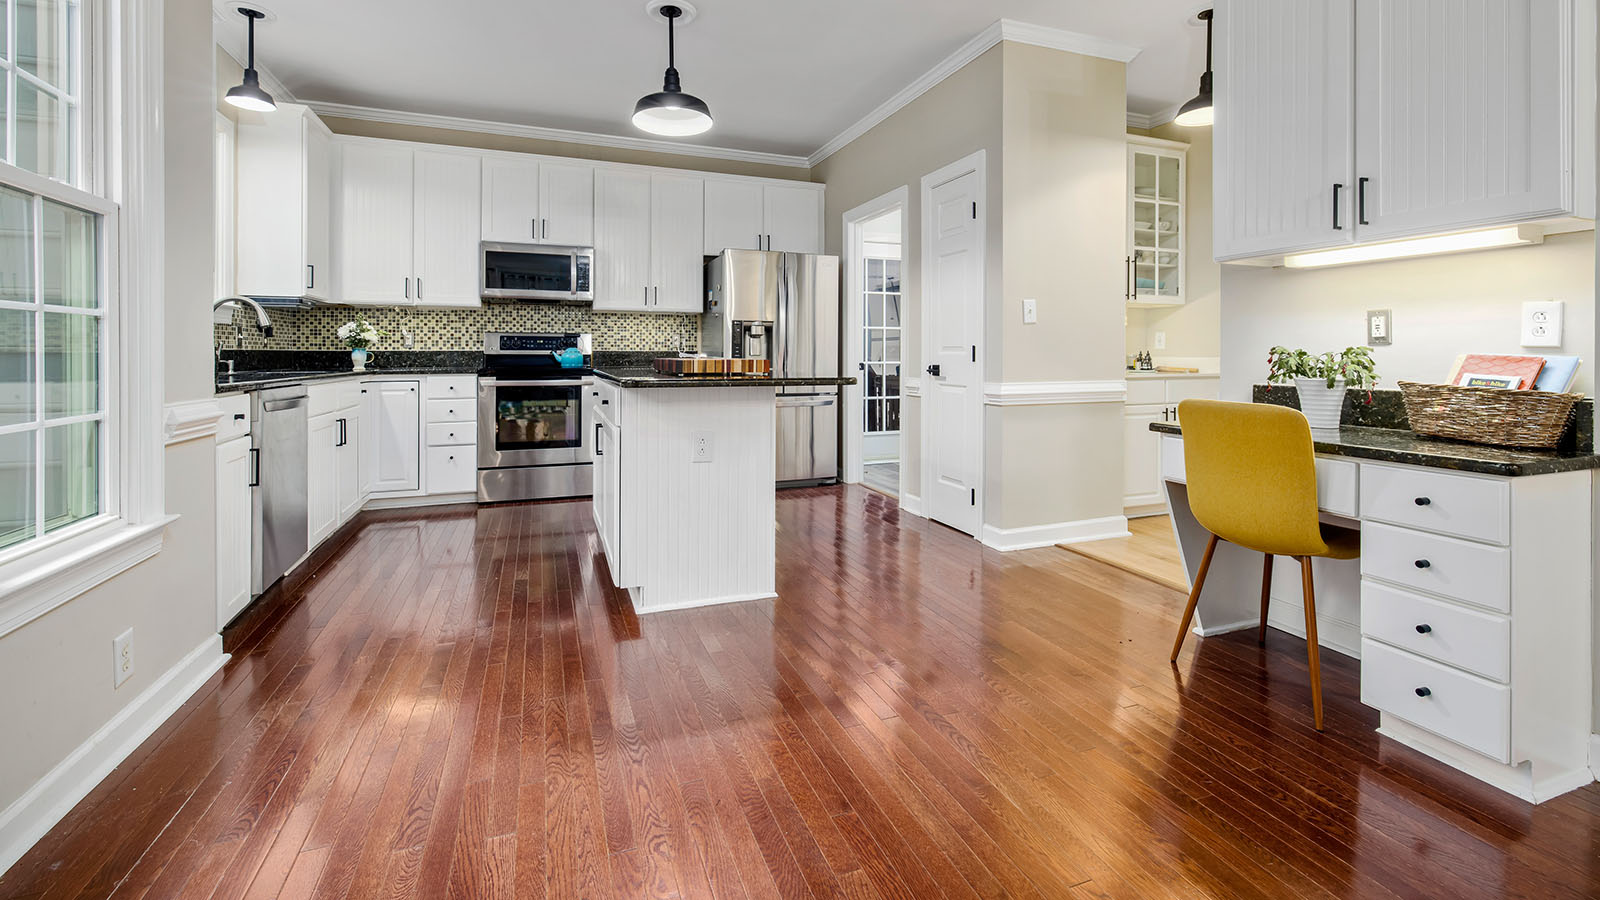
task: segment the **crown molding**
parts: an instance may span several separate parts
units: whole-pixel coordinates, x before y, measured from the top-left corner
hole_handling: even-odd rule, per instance
[[[1154,115],[1138,113],[1130,110],[1126,114],[1126,123],[1127,127],[1146,130],[1155,127]]]
[[[834,137],[810,155],[808,163],[814,167],[928,91],[1001,41],[1010,41],[1119,61],[1125,63],[1136,57],[1141,48],[1083,34],[1000,18],[875,109]]]
[[[213,38],[216,44],[242,68],[247,67],[248,53],[247,39],[242,16],[236,16],[236,20],[225,17],[221,9],[213,5]],[[288,88],[263,64],[257,59],[256,68],[262,86],[276,101],[292,103],[299,102]]]
[[[642,151],[802,168],[809,166],[805,157],[719,147],[683,144],[666,141],[431,114],[415,113],[335,103],[312,101],[307,104],[320,115],[394,124],[538,139]]]

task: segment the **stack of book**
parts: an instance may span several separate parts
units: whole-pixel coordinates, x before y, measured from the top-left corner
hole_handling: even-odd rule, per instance
[[[1518,390],[1536,390],[1562,393],[1569,391],[1575,379],[1580,362],[1578,356],[1528,356],[1493,354],[1463,354],[1457,358],[1447,380],[1451,385]]]

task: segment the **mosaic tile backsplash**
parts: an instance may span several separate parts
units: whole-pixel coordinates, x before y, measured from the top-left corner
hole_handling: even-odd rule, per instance
[[[265,338],[256,326],[253,313],[235,310],[232,325],[220,324],[214,326],[215,339],[225,349],[275,350],[338,350],[344,347],[335,334],[337,327],[362,315],[386,335],[378,345],[378,350],[481,350],[485,331],[574,333],[592,332],[596,351],[697,349],[700,317],[692,315],[667,315],[596,311],[585,307],[531,304],[490,304],[478,309],[359,308],[334,306],[268,309],[275,334]],[[406,330],[415,338],[411,347],[404,346],[402,334]]]

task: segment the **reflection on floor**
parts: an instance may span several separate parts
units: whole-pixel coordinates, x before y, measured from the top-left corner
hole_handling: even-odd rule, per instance
[[[868,462],[863,466],[863,485],[869,488],[892,497],[898,497],[900,476],[898,461]]]
[[[1187,574],[1183,568],[1169,515],[1134,518],[1129,520],[1130,537],[1060,545],[1065,548],[1186,593],[1189,589]]]

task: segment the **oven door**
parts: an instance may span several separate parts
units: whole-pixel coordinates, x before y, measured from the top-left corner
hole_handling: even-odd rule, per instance
[[[586,423],[582,381],[578,379],[551,379],[503,381],[482,377],[478,387],[478,469],[585,463],[591,462],[590,438]]]

